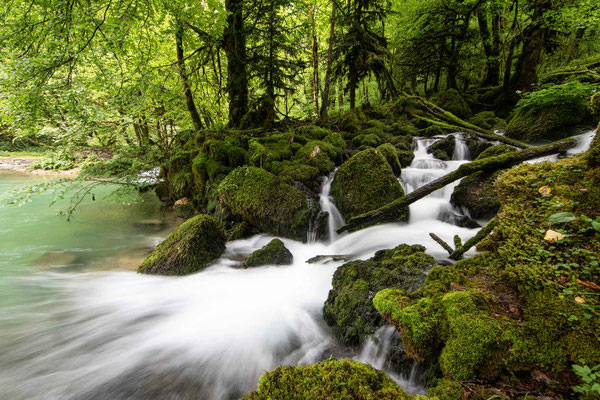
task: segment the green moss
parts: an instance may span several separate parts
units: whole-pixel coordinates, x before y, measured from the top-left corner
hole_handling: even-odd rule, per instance
[[[244,262],[244,267],[253,267],[267,265],[287,265],[293,263],[293,256],[280,239],[274,239],[266,245],[251,254]]]
[[[406,167],[410,166],[415,156],[413,152],[409,150],[398,150],[397,153],[398,158],[400,163],[402,167]]]
[[[478,113],[471,118],[469,122],[482,128],[487,130],[491,130],[493,128],[501,128],[505,126],[507,122],[502,119],[497,117],[493,111],[483,111]]]
[[[331,133],[331,131],[327,129],[314,125],[306,125],[308,126],[303,126],[296,128],[296,134],[301,135],[313,140],[324,140],[325,137]]]
[[[478,138],[474,136],[468,136],[465,141],[468,148],[471,159],[475,159],[484,151],[488,148],[492,147],[492,143]]]
[[[396,123],[395,123],[390,126],[389,131],[395,135],[402,136],[417,136],[418,134],[418,130],[415,126],[411,125],[407,125]]]
[[[360,134],[352,139],[352,145],[354,148],[358,148],[362,146],[372,147],[376,147],[383,143],[384,140],[376,134]]]
[[[374,149],[367,149],[356,154],[339,167],[332,185],[332,194],[337,206],[346,219],[380,207],[396,199],[404,194],[401,186],[384,156]],[[395,215],[395,219],[408,219],[408,208]]]
[[[345,400],[407,400],[415,398],[406,393],[382,371],[377,370],[368,365],[359,362],[346,359],[339,360],[332,359],[311,365],[291,367],[292,366],[281,366],[272,371],[265,374],[260,378],[257,391],[246,395],[239,400],[322,400],[326,399]]]
[[[363,342],[366,336],[372,333],[383,324],[383,320],[372,304],[373,296],[377,291],[390,287],[400,288],[411,291],[423,284],[426,271],[436,263],[432,257],[424,253],[425,249],[421,246],[400,245],[394,249],[377,252],[373,258],[365,261],[354,261],[344,264],[335,271],[332,283],[333,287],[330,291],[324,309],[324,316],[329,325],[335,326],[339,337],[346,345],[357,345]]]
[[[229,207],[231,211],[262,231],[299,240],[304,240],[308,225],[309,213],[307,201],[302,193],[294,187],[284,182],[279,178],[262,169],[254,167],[241,167],[232,171],[220,184],[218,190],[219,199]]]
[[[586,158],[589,165],[594,168],[600,166],[600,123],[596,129],[596,133],[590,145]]]
[[[427,137],[427,138],[432,137],[444,135],[445,133],[442,128],[437,125],[432,125],[424,129],[422,129],[418,132],[418,136]]]
[[[346,112],[340,113],[333,113],[330,118],[334,126],[344,132],[352,133],[356,133],[362,130],[363,123],[366,123],[366,118],[363,112],[358,109],[354,109]]]
[[[428,390],[427,393],[428,397],[435,398],[439,400],[456,400],[463,399],[464,397],[465,390],[462,385],[458,382],[447,379],[441,379],[436,385],[436,386]]]
[[[591,111],[594,116],[600,116],[600,92],[599,92],[595,94],[590,98],[590,107]]]
[[[585,98],[579,99],[575,98],[565,102],[555,103],[542,107],[526,107],[518,108],[516,112],[509,122],[506,128],[506,136],[517,139],[532,141],[542,139],[554,139],[568,136],[573,133],[570,127],[580,123],[590,116],[590,111]]]
[[[346,143],[340,134],[336,132],[330,132],[323,140],[323,141],[331,144],[337,148],[338,152],[339,152],[344,150],[346,146]]]
[[[313,140],[309,142],[299,149],[294,158],[297,161],[318,168],[322,175],[324,175],[332,171],[335,166],[335,161],[337,154],[337,149],[332,144],[322,141]]]
[[[396,176],[400,176],[402,167],[398,157],[397,150],[392,144],[386,143],[376,148],[386,159],[389,165],[391,166],[392,170]]]
[[[499,171],[490,173],[488,172],[480,171],[466,177],[457,185],[452,194],[451,199],[451,204],[458,207],[463,207],[468,210],[471,217],[477,219],[490,219],[496,214],[500,207],[499,200],[494,187],[494,182],[500,173]]]
[[[435,158],[446,161],[451,160],[454,153],[456,139],[452,134],[438,140],[432,144],[427,148],[427,152],[434,155]]]
[[[472,114],[471,109],[463,97],[457,90],[453,89],[449,89],[447,90],[441,91],[433,95],[430,99],[433,103],[448,111],[457,116],[463,118],[470,118]]]
[[[138,269],[139,273],[166,275],[185,275],[202,270],[212,261],[217,258],[224,252],[226,240],[222,227],[211,217],[204,215],[199,215],[184,222],[159,245],[149,257],[145,259]]]
[[[476,160],[480,160],[485,158],[498,156],[498,155],[513,151],[516,149],[512,147],[504,144],[500,144],[498,145],[494,145],[490,147],[489,147],[483,151],[477,156]]]

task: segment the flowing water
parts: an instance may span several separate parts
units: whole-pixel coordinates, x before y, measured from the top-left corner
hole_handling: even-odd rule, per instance
[[[329,212],[329,242],[304,243],[282,239],[294,257],[293,265],[247,269],[236,268],[244,257],[270,241],[272,236],[260,235],[228,243],[226,253],[210,267],[199,273],[183,277],[143,276],[132,270],[174,225],[161,217],[155,200],[133,210],[100,200],[83,204],[74,221],[68,223],[52,214],[43,199],[23,208],[0,208],[0,398],[16,400],[67,399],[190,399],[227,400],[254,389],[260,374],[282,364],[307,364],[329,357],[352,357],[388,370],[385,360],[395,334],[391,327],[383,327],[358,351],[342,347],[322,319],[322,307],[331,286],[332,275],[341,262],[305,263],[315,255],[350,255],[358,259],[367,259],[380,249],[392,248],[402,243],[424,245],[437,260],[448,256],[428,235],[431,231],[450,243],[456,233],[465,241],[477,230],[458,227],[447,217],[449,213],[460,214],[448,204],[454,185],[439,190],[411,205],[410,222],[380,225],[338,237],[334,230],[344,222],[329,195],[332,176],[324,181],[320,202],[322,209]],[[453,161],[435,160],[425,149],[436,139],[416,139],[414,163],[402,171],[401,182],[407,193],[455,169],[467,160],[468,154],[459,135]],[[6,174],[0,175],[0,193],[38,178]],[[389,374],[408,390],[416,393],[422,390],[417,381],[417,369],[406,375]]]

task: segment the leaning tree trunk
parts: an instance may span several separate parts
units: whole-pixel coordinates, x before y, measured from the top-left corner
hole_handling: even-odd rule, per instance
[[[224,48],[227,58],[227,90],[229,98],[229,125],[233,127],[240,127],[243,116],[248,112],[248,80],[246,68],[246,37],[243,25],[243,0],[226,0],[225,5],[226,9],[229,13],[227,17],[227,23],[224,30],[223,41]]]
[[[502,154],[494,157],[485,158],[461,165],[458,169],[427,184],[406,195],[401,197],[386,205],[377,209],[355,217],[350,220],[347,224],[338,229],[338,233],[360,229],[379,223],[392,221],[395,215],[398,215],[398,211],[407,207],[411,204],[437,190],[459,179],[479,171],[493,171],[510,167],[525,161],[565,151],[574,145],[575,139],[564,139],[550,144]]]
[[[177,64],[179,73],[182,83],[182,88],[186,101],[186,105],[196,131],[200,131],[203,127],[200,116],[196,107],[191,89],[188,81],[188,77],[185,64],[183,45],[183,27],[179,20],[176,20],[176,25],[175,36],[176,42]]]

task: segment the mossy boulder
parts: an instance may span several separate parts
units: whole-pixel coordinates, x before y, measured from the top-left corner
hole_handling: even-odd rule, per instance
[[[463,118],[470,118],[472,115],[472,111],[470,107],[461,94],[455,89],[448,89],[439,92],[433,95],[430,99],[431,102],[435,104],[457,116]]]
[[[506,121],[502,119],[497,117],[493,111],[482,111],[473,116],[469,121],[469,122],[482,128],[487,130],[496,129],[502,128],[506,126]]]
[[[338,168],[332,186],[332,194],[337,206],[347,221],[352,217],[380,207],[405,194],[389,163],[381,152],[371,148],[362,151],[356,154]],[[404,220],[408,219],[408,208],[395,215],[395,219]]]
[[[482,139],[480,139],[474,136],[466,136],[465,142],[469,151],[470,158],[474,160],[486,149],[493,146],[492,143]]]
[[[158,246],[149,257],[145,259],[138,269],[139,273],[163,275],[186,275],[202,270],[211,262],[222,255],[225,250],[226,237],[223,229],[212,217],[205,215],[199,215],[184,222],[162,242]]]
[[[430,256],[424,253],[425,248],[418,245],[411,246],[403,244],[393,249],[379,251],[371,259],[364,261],[351,261],[338,268],[334,274],[332,285],[324,309],[324,317],[329,325],[334,326],[339,337],[344,344],[355,346],[361,344],[367,336],[371,334],[385,322],[373,306],[372,301],[374,295],[377,291],[391,287],[401,288],[408,291],[414,290],[420,286],[424,281],[427,270],[435,264],[435,260]]]
[[[335,160],[338,154],[338,150],[331,144],[320,140],[313,140],[301,147],[297,152],[294,158],[298,162],[318,168],[322,175],[329,173],[335,166]]]
[[[298,240],[305,240],[310,214],[307,201],[304,195],[301,191],[274,175],[263,169],[255,167],[241,167],[234,170],[222,181],[217,190],[219,199],[236,215],[262,231]]]
[[[518,103],[516,109],[506,128],[505,136],[525,141],[536,141],[541,139],[550,140],[566,137],[573,134],[573,126],[582,123],[592,115],[587,101],[589,88],[583,87],[579,84],[571,84],[558,85],[533,93]]]
[[[274,239],[266,245],[252,253],[243,263],[243,267],[254,267],[266,265],[288,265],[293,263],[293,255],[285,246],[283,242],[279,239]]]
[[[427,148],[427,152],[434,155],[435,158],[446,161],[451,160],[453,156],[455,148],[455,144],[456,140],[452,134],[438,140],[432,144]]]
[[[453,191],[451,198],[451,204],[455,206],[465,208],[473,219],[487,219],[491,218],[496,214],[500,207],[500,203],[493,183],[502,171],[480,171],[463,178]],[[493,157],[504,153],[514,151],[512,147],[503,144],[493,146],[482,152],[477,158],[477,160],[489,157]]]
[[[600,175],[597,167],[589,163],[590,151],[583,154],[554,162],[523,164],[501,173],[494,182],[501,205],[492,234],[478,244],[480,254],[450,266],[431,268],[423,287],[413,293],[395,289],[388,289],[378,292],[373,299],[374,306],[400,332],[407,355],[418,360],[434,363],[439,369],[440,385],[453,390],[452,382],[468,380],[478,382],[464,391],[464,396],[470,398],[486,398],[500,387],[509,398],[519,398],[518,388],[528,387],[528,391],[552,398],[573,398],[572,388],[579,381],[572,370],[573,363],[583,363],[590,367],[600,364],[600,343],[597,338],[600,330],[600,319],[595,311],[600,305],[600,299],[590,290],[600,283],[600,244],[592,221],[600,220]],[[563,234],[566,240],[552,241],[544,239],[548,227]],[[571,217],[562,221],[550,217],[558,212]],[[435,389],[430,394],[440,394]]]
[[[406,400],[415,399],[415,397],[406,393],[384,372],[362,363],[347,359],[331,359],[314,364],[303,366],[282,366],[265,374],[260,378],[257,391],[245,395],[239,400],[322,400],[326,399],[345,400]]]
[[[354,148],[358,148],[362,146],[371,147],[377,147],[385,141],[377,135],[372,133],[368,134],[362,133],[353,138],[351,142]]]
[[[400,176],[402,166],[400,162],[398,157],[398,153],[396,149],[393,145],[389,143],[385,143],[377,148],[377,149],[386,159],[389,165],[391,166],[392,170],[396,176]]]
[[[590,145],[590,147],[586,154],[587,161],[590,166],[594,168],[600,166],[600,123],[596,129],[596,133]]]
[[[445,134],[444,130],[441,127],[437,125],[432,125],[422,129],[418,132],[418,136],[429,138],[437,136],[440,136]]]

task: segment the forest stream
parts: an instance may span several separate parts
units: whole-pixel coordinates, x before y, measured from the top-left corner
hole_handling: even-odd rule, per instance
[[[160,214],[160,203],[153,195],[134,208],[113,203],[97,192],[95,202],[88,198],[69,223],[48,206],[50,193],[23,207],[0,208],[0,335],[4,345],[0,358],[0,399],[203,399],[218,400],[233,399],[254,388],[261,374],[279,365],[309,364],[332,356],[355,358],[387,371],[407,392],[424,393],[416,370],[400,373],[390,370],[386,360],[389,343],[397,335],[391,327],[384,326],[360,349],[347,349],[339,343],[323,320],[322,309],[331,285],[332,274],[343,261],[305,262],[316,255],[351,255],[353,260],[370,258],[377,250],[391,248],[401,243],[425,245],[428,253],[441,262],[448,256],[428,235],[433,231],[449,243],[457,233],[464,241],[474,235],[478,229],[460,228],[453,223],[463,215],[449,204],[454,185],[450,185],[411,205],[409,223],[381,225],[339,236],[333,233],[344,222],[329,196],[331,177],[325,179],[320,196],[322,210],[330,211],[329,225],[331,241],[302,243],[281,238],[294,257],[293,265],[237,269],[242,259],[271,240],[273,236],[261,235],[229,242],[225,254],[204,271],[184,277],[149,276],[136,273],[135,268],[176,225],[175,216]],[[467,149],[458,133],[452,161],[435,160],[425,149],[434,139],[414,139],[415,158],[399,179],[408,193],[470,160]],[[0,193],[5,193],[21,185],[41,182],[49,178],[0,171]],[[593,131],[580,136],[574,153],[587,149]]]

